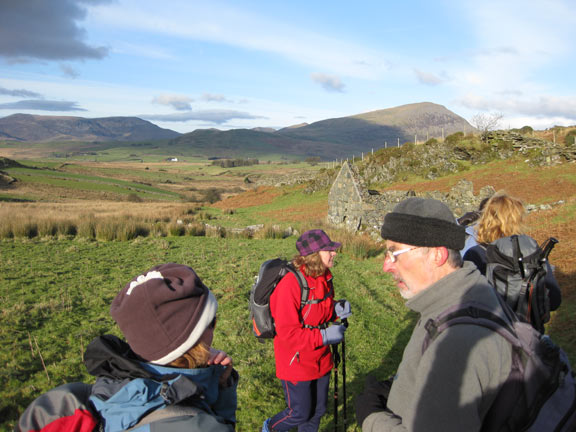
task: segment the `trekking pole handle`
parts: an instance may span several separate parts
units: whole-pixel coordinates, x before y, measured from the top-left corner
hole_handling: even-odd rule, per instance
[[[554,237],[550,237],[545,245],[542,249],[541,261],[545,261],[554,247],[559,241],[555,238]]]

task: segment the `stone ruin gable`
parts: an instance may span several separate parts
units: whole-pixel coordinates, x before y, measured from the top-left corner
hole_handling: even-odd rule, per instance
[[[365,211],[366,194],[365,189],[361,184],[360,177],[350,164],[346,161],[343,165],[332,185],[328,197],[329,206],[328,215],[328,222],[335,225],[344,226],[352,230],[359,230]]]
[[[352,166],[347,161],[342,167],[332,186],[328,198],[329,203],[328,216],[328,222],[334,225],[344,227],[352,231],[364,230],[369,231],[379,231],[385,215],[393,209],[396,204],[409,197],[433,198],[441,201],[448,205],[457,217],[471,210],[472,211],[477,209],[482,199],[490,196],[496,191],[490,186],[483,187],[476,196],[473,192],[473,183],[464,179],[458,183],[447,193],[438,191],[418,193],[411,191],[386,191],[379,193],[367,190],[364,186],[363,181]]]

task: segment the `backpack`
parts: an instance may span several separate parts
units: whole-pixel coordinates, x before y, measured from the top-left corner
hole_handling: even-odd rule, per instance
[[[281,258],[276,258],[262,263],[255,281],[251,289],[250,296],[250,314],[252,321],[254,334],[259,340],[272,338],[276,335],[274,322],[271,314],[269,301],[270,297],[277,285],[284,276],[290,272],[294,274],[301,288],[301,294],[300,311],[305,305],[320,303],[329,297],[333,291],[330,283],[330,289],[322,299],[307,300],[310,292],[305,276],[297,269],[295,269],[291,263]],[[302,325],[307,328],[324,328],[326,325],[316,326]]]
[[[430,319],[425,326],[427,333],[422,348],[422,354],[434,339],[452,325],[470,324],[483,326],[499,334],[512,345],[512,365],[511,372],[499,391],[483,422],[481,432],[567,432],[576,430],[576,383],[566,353],[553,342],[547,335],[543,335],[527,323],[521,322],[503,300],[498,298],[509,320],[503,319],[495,315],[482,304],[471,302],[451,307],[434,319]]]
[[[542,248],[535,240],[527,235],[513,235],[508,237],[503,237],[488,245],[486,249],[487,262],[486,271],[486,277],[520,319],[532,324],[539,331],[544,333],[544,324],[550,320],[550,306],[549,293],[544,281],[547,271],[547,258],[553,247],[558,241],[554,238],[550,238]]]

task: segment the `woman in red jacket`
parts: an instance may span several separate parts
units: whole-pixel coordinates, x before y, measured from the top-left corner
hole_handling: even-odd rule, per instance
[[[341,244],[332,241],[324,231],[317,229],[304,232],[297,241],[296,246],[299,253],[292,261],[293,266],[305,276],[310,290],[307,303],[301,307],[301,288],[295,275],[290,272],[279,282],[270,298],[270,306],[275,325],[276,335],[274,339],[276,374],[281,381],[288,408],[265,420],[262,432],[285,431],[298,427],[298,432],[313,432],[318,431],[320,420],[326,409],[330,376],[333,363],[330,345],[341,342],[346,329],[344,325],[327,325],[338,317],[344,319],[350,315],[350,304],[345,300],[335,301],[330,269],[333,265],[335,255]]]

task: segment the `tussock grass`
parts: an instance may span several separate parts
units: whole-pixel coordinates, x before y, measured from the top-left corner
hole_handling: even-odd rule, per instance
[[[192,236],[205,236],[206,234],[206,229],[204,224],[199,222],[192,222],[187,225],[186,230],[187,235]]]
[[[206,237],[217,238],[225,238],[226,236],[226,230],[225,228],[220,226],[206,225],[205,228],[205,235]]]
[[[186,227],[184,224],[180,223],[172,223],[168,225],[167,230],[170,236],[184,236],[186,233]]]
[[[357,259],[365,259],[379,256],[385,249],[384,243],[380,241],[378,242],[366,235],[358,235],[344,231],[339,231],[335,236],[342,245],[342,251]]]
[[[38,223],[34,222],[29,219],[24,219],[22,220],[16,220],[12,221],[12,230],[14,237],[21,238],[33,238],[38,236]]]
[[[14,237],[14,234],[11,222],[6,218],[0,218],[0,239],[10,239]]]
[[[285,229],[277,225],[265,225],[264,228],[259,230],[254,233],[254,238],[261,239],[281,239],[287,237],[285,233]]]
[[[81,238],[108,241],[118,240],[123,241],[145,236],[182,236],[186,235],[201,236],[206,234],[202,221],[213,219],[211,213],[200,211],[197,207],[138,204],[125,204],[125,208],[120,208],[115,205],[98,205],[90,204],[81,208],[75,205],[67,204],[58,205],[54,204],[49,205],[22,203],[18,205],[1,205],[0,210],[0,239],[7,239],[15,237],[29,238],[42,237],[76,236]],[[12,215],[26,213],[26,218],[14,218]]]
[[[96,230],[97,222],[94,216],[91,214],[80,219],[78,226],[77,235],[80,237],[88,239],[96,239]]]

